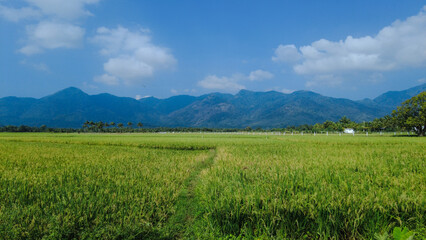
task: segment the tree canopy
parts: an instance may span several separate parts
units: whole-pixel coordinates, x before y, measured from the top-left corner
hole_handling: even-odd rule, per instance
[[[396,125],[408,129],[413,130],[420,136],[425,136],[426,126],[426,93],[425,91],[421,93],[402,103],[397,109],[393,111],[392,115]]]

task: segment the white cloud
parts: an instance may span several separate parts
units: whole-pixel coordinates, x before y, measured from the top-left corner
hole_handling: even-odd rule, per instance
[[[26,26],[26,44],[18,51],[26,55],[31,55],[40,53],[47,49],[66,48],[74,48],[79,46],[82,42],[86,30],[75,23],[82,17],[93,15],[85,8],[89,5],[98,3],[101,0],[24,0],[28,5],[21,8],[6,7],[0,4],[0,16],[12,22],[17,22],[24,20],[34,19],[38,21]]]
[[[31,67],[36,70],[44,72],[48,72],[46,73],[50,72],[50,70],[48,66],[44,63],[33,63],[29,65],[31,66]]]
[[[272,60],[279,62],[291,62],[291,60],[301,60],[298,62],[293,62],[293,69],[297,74],[317,76],[306,85],[328,82],[332,85],[343,80],[335,75],[352,73],[360,71],[369,72],[382,72],[414,67],[424,67],[426,63],[426,8],[425,6],[419,14],[408,18],[403,21],[396,21],[390,25],[380,30],[377,35],[357,38],[349,36],[346,39],[335,42],[324,39],[318,40],[307,46],[302,46],[297,49],[294,45],[279,45]],[[331,79],[329,82],[324,79]]]
[[[198,92],[197,89],[184,89],[183,92],[186,93],[197,93]]]
[[[100,83],[102,83],[108,85],[118,85],[119,83],[119,79],[118,81],[117,77],[106,74],[102,74],[104,75],[94,77],[94,81]]]
[[[50,68],[44,63],[36,63],[28,62],[25,60],[24,60],[20,62],[23,66],[24,65],[28,66],[34,69],[35,70],[48,73],[50,72]]]
[[[91,84],[87,82],[83,82],[83,87],[82,85],[83,89],[90,89],[88,90],[94,89],[98,89],[99,87],[93,84]]]
[[[135,31],[131,31],[128,29],[120,26],[114,29],[110,29],[105,27],[98,28],[96,36],[92,39],[94,43],[99,44],[101,47],[100,53],[108,58],[107,62],[104,65],[104,69],[106,73],[122,80],[124,84],[131,85],[142,82],[146,78],[152,76],[157,71],[163,69],[169,69],[173,67],[177,61],[167,48],[160,47],[155,45],[151,42],[151,38],[148,34],[150,30],[142,29]]]
[[[298,51],[295,45],[291,44],[293,45],[279,45],[277,49],[275,51],[275,56],[272,57],[272,60],[276,62],[281,62],[279,61],[286,62],[295,62],[301,59],[302,56]]]
[[[368,78],[370,82],[375,83],[379,83],[383,81],[384,79],[384,75],[381,73],[374,72],[376,73],[372,73]]]
[[[33,45],[29,45],[25,46],[20,49],[19,48],[19,52],[26,55],[30,55],[37,54],[42,52],[42,49],[40,47]]]
[[[22,54],[30,55],[42,52],[45,49],[68,48],[75,48],[81,45],[85,32],[83,28],[70,24],[66,23],[60,23],[44,21],[35,25],[31,25],[27,27],[27,34],[28,36],[27,45],[19,50]]]
[[[92,15],[89,11],[85,9],[86,5],[99,3],[99,0],[26,0],[29,4],[40,9],[45,15],[51,16],[57,18],[68,20],[74,20],[86,16],[90,16]]]
[[[41,12],[33,8],[28,7],[18,8],[20,9],[15,8],[11,8],[0,5],[0,16],[9,21],[14,22],[18,22],[22,20],[38,18],[42,16]]]
[[[141,46],[149,45],[151,40],[150,36],[146,35],[145,31],[138,31],[132,32],[128,29],[120,26],[114,29],[110,29],[105,27],[101,27],[97,29],[97,35],[93,38],[93,42],[99,44],[102,48],[100,52],[101,54],[106,56],[119,54],[125,51],[135,51]]]
[[[320,75],[315,75],[313,79],[306,82],[305,85],[307,87],[313,87],[326,85],[329,86],[334,87],[338,86],[342,84],[343,79],[342,77],[331,74],[318,74]]]
[[[286,94],[290,94],[294,92],[296,90],[288,89],[282,89],[279,91]]]
[[[267,71],[262,70],[258,69],[260,70],[251,71],[249,75],[245,75],[238,73],[234,74],[230,77],[225,76],[219,77],[215,75],[210,75],[206,77],[202,80],[198,82],[198,86],[202,87],[206,89],[210,89],[219,90],[227,92],[235,92],[242,89],[245,89],[245,86],[239,83],[245,81],[259,81],[273,78],[274,76],[273,74]]]
[[[136,95],[135,98],[136,100],[140,100],[140,99],[152,97],[151,95],[141,96],[143,95]]]
[[[188,93],[193,94],[198,92],[198,90],[196,89],[182,89],[184,90],[171,89],[170,92],[175,95],[180,94],[178,93],[183,94],[190,94]]]
[[[35,70],[46,72],[50,72],[50,70],[48,66],[44,63],[33,63],[32,66]]]
[[[425,78],[421,78],[416,81],[419,83],[426,83],[426,79]]]
[[[274,76],[273,74],[267,71],[262,70],[258,69],[260,70],[253,71],[249,74],[248,79],[251,81],[255,81],[269,79],[273,78]]]
[[[104,65],[104,70],[109,73],[122,79],[130,83],[135,80],[137,80],[141,78],[148,77],[153,75],[153,67],[133,57],[126,56],[122,56],[117,58],[110,58]]]
[[[198,85],[202,87],[207,89],[220,90],[228,92],[235,92],[242,89],[246,88],[242,85],[238,84],[237,81],[241,79],[239,75],[235,75],[231,77],[218,77],[215,75],[210,75],[198,82]]]

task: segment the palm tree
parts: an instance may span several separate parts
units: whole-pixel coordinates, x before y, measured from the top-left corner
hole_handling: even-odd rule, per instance
[[[120,132],[122,132],[122,127],[124,126],[123,123],[119,123],[116,125],[120,128]]]
[[[103,127],[105,127],[104,131],[108,132],[108,129],[110,125],[108,124],[110,123],[104,122],[103,125]]]
[[[116,123],[115,125],[115,122],[110,122],[109,124],[110,126],[115,127]],[[115,128],[113,128],[112,131],[113,132],[115,132]]]
[[[85,121],[82,127],[83,127],[84,130],[87,130],[89,123],[89,121]]]
[[[104,123],[101,121],[100,121],[96,123],[96,127],[98,128],[98,132],[101,131],[102,132],[103,131]]]
[[[132,127],[133,123],[131,122],[129,122],[127,123],[128,127],[128,131],[131,132],[132,131]]]
[[[92,121],[91,121],[87,124],[89,125],[89,128],[92,132],[94,129],[95,123]]]

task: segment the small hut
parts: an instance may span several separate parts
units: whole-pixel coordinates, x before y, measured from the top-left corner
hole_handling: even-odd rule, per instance
[[[354,134],[355,133],[354,129],[350,128],[345,128],[344,131],[344,133],[350,134]]]

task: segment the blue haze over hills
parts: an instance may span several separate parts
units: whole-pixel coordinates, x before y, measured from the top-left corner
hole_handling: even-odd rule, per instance
[[[329,120],[336,121],[344,115],[357,122],[368,121],[388,114],[405,100],[426,90],[426,83],[416,87],[401,91],[395,91],[387,92],[373,99],[366,99],[359,101],[324,96],[310,91],[298,91],[288,94],[274,91],[264,92],[256,92],[241,90],[236,94],[212,93],[196,97],[185,95],[176,96],[165,99],[150,97],[138,100],[126,97],[119,97],[106,93],[95,95],[89,95],[77,88],[71,87],[39,99],[32,98],[6,97],[0,99],[0,125],[22,125],[37,126],[46,125],[50,127],[66,127],[79,128],[86,120],[122,123],[133,122],[133,123],[142,122],[145,127],[198,127],[221,128],[243,128],[248,126],[253,127],[271,128],[307,124],[313,124]]]

